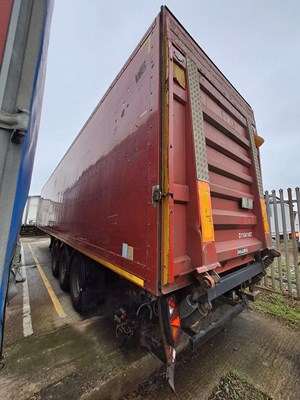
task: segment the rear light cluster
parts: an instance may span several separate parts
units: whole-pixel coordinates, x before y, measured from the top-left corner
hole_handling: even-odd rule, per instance
[[[170,296],[167,301],[168,315],[169,319],[168,324],[169,328],[169,332],[170,344],[175,347],[178,343],[180,338],[181,328],[179,313],[179,310],[174,297]]]

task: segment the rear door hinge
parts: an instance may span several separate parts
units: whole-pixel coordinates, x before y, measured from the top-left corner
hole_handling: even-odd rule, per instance
[[[15,114],[11,114],[0,110],[0,128],[11,131],[11,140],[13,143],[20,144],[23,138],[27,132],[29,124],[30,114],[28,110],[19,108],[19,112]]]
[[[157,185],[152,187],[152,202],[153,204],[158,202],[162,200],[162,198],[164,198],[168,197],[173,198],[173,194],[168,192],[168,193],[163,193],[159,185]]]

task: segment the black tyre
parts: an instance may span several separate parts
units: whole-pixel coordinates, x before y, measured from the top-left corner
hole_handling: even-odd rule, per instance
[[[60,285],[63,291],[68,291],[70,286],[69,266],[68,264],[69,260],[69,256],[68,251],[66,246],[65,245],[60,249],[59,262],[59,272],[58,276]]]
[[[59,255],[60,249],[59,242],[57,241],[55,241],[52,246],[51,251],[51,267],[52,273],[54,277],[58,277],[59,273]]]
[[[84,272],[82,263],[83,261],[81,256],[77,253],[72,255],[70,263],[70,292],[72,304],[76,311],[81,312],[82,310],[82,298],[84,278]]]

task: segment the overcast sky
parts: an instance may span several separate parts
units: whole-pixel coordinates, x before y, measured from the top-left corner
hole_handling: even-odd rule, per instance
[[[300,34],[300,1],[296,0],[176,0],[165,2],[182,24],[230,81],[254,109],[258,133],[265,138],[265,143],[261,148],[264,188],[269,190],[274,189],[300,186]],[[160,10],[161,2],[156,0],[84,0],[55,0],[48,57],[48,64],[40,130],[30,194],[39,194],[44,184],[111,83]]]

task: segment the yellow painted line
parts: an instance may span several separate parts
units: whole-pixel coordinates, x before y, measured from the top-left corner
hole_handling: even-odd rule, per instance
[[[43,270],[41,265],[35,255],[32,249],[30,244],[28,244],[28,246],[30,250],[36,265],[43,281],[57,313],[60,318],[62,318],[66,317],[66,315],[50,283]]]
[[[75,249],[83,254],[115,272],[121,276],[122,276],[142,287],[145,287],[145,280],[127,271],[122,268],[115,265],[107,261],[80,247],[75,245],[62,236],[61,235],[57,235],[49,230],[42,228],[45,232],[55,237],[63,242],[68,244]]]

